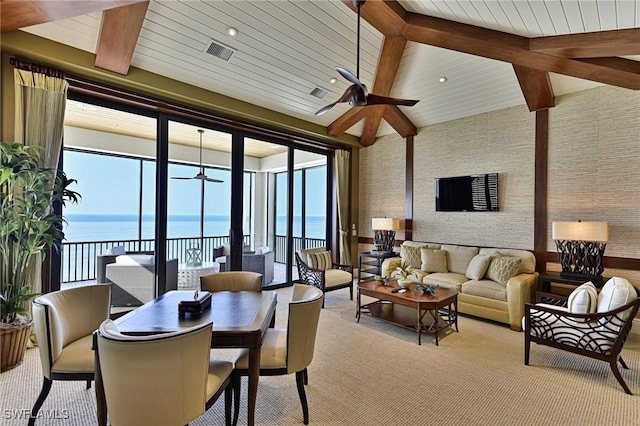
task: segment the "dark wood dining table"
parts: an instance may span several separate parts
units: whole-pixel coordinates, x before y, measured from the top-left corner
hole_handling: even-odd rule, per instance
[[[255,425],[255,407],[260,367],[260,351],[265,333],[274,320],[277,295],[274,291],[256,292],[212,292],[211,307],[199,315],[187,314],[183,316],[178,315],[178,303],[183,300],[194,300],[194,291],[169,291],[163,295],[128,313],[115,321],[120,332],[129,335],[145,335],[172,332],[213,321],[211,348],[248,348],[249,352],[248,369],[249,373],[248,396],[248,425]],[[99,354],[94,343],[96,360],[95,377],[98,422],[100,426],[107,426],[107,409],[99,362]]]

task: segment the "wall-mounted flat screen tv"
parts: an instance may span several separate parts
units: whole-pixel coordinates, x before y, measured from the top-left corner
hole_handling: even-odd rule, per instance
[[[491,173],[489,174],[483,174],[454,177],[439,178],[435,179],[435,191],[436,211],[499,211],[498,173]]]

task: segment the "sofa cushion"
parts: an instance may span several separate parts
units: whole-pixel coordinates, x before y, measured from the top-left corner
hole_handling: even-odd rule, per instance
[[[575,288],[568,297],[567,306],[570,312],[579,314],[592,313],[596,312],[596,308],[598,299],[598,293],[593,283],[589,281]]]
[[[471,261],[468,266],[465,274],[468,279],[478,281],[483,278],[488,268],[491,261],[491,256],[487,255],[477,254]]]
[[[504,256],[498,255],[493,257],[486,273],[486,278],[494,281],[506,286],[508,280],[517,274],[521,263],[521,258],[512,256]]]
[[[494,281],[488,280],[473,280],[467,282],[462,285],[461,292],[465,294],[473,295],[503,301],[507,301],[507,294],[506,287]]]
[[[436,273],[438,272],[443,273],[448,273],[447,264],[447,252],[443,250],[431,249],[425,248],[420,249],[421,257],[421,270],[425,272]]]
[[[598,313],[610,311],[626,304],[638,298],[635,288],[625,279],[620,277],[611,277],[602,288],[598,296],[597,309]]]
[[[403,246],[402,259],[403,263],[419,269],[421,266],[421,249],[424,247],[407,246]]]
[[[121,255],[125,255],[126,253],[124,246],[115,246],[108,249],[107,248],[106,254],[109,255],[117,255],[117,256]]]
[[[330,251],[324,251],[319,253],[309,253],[310,265],[312,268],[319,269],[327,270],[332,268],[332,257]]]
[[[474,256],[478,254],[479,250],[477,247],[467,247],[451,245],[442,245],[441,249],[447,251],[447,265],[448,271],[460,274],[465,274],[468,266]]]
[[[154,265],[154,261],[155,255],[135,254],[131,254],[129,255],[121,255],[116,257],[115,263],[121,265]]]
[[[500,254],[506,256],[513,256],[518,257],[522,259],[518,273],[518,274],[525,273],[531,274],[535,273],[536,263],[535,257],[532,252],[526,250],[510,249],[488,248],[481,248],[479,254],[483,254],[490,255]]]
[[[468,281],[467,277],[463,275],[449,272],[450,273],[436,273],[430,274],[423,278],[423,284],[440,285],[441,287],[453,289],[460,292],[462,284]]]

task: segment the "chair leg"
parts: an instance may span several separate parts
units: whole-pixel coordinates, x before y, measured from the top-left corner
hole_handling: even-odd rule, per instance
[[[308,426],[309,422],[309,417],[307,401],[305,392],[304,387],[304,373],[305,370],[294,373],[296,374],[296,379],[297,387],[299,395],[301,402],[303,413],[303,423]]]
[[[349,288],[350,292],[350,300],[353,300],[353,282],[352,284]]]
[[[240,395],[241,389],[241,375],[234,372],[232,375],[232,383],[234,404],[233,423],[232,421],[233,426],[236,426],[239,414]]]
[[[632,395],[632,393],[622,377],[618,368],[617,364],[617,360],[614,358],[610,360],[610,367],[616,378],[627,394]]]
[[[86,383],[86,389],[91,389],[91,380],[87,380]]]
[[[31,415],[28,422],[28,426],[32,426],[35,424],[35,420],[39,411],[47,397],[50,391],[52,384],[52,380],[48,379],[49,378],[44,377],[44,379],[41,391],[31,411]]]
[[[524,355],[524,363],[525,365],[529,365],[530,347],[530,340],[528,335],[525,335]],[[527,332],[525,329],[525,333]]]
[[[234,385],[230,384],[226,387],[225,392],[225,425],[227,426],[232,426],[231,410],[233,391],[233,386]]]
[[[303,370],[304,374],[304,384],[307,385],[308,385],[308,371],[306,368]]]
[[[629,368],[621,356],[619,357],[619,361],[623,368],[628,369],[629,369]]]

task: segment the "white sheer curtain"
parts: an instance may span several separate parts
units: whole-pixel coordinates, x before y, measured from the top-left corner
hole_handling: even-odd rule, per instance
[[[335,163],[337,183],[338,222],[340,238],[339,244],[340,264],[351,264],[349,245],[349,234],[350,232],[348,218],[348,206],[350,167],[350,152],[346,150],[336,150],[335,157]]]
[[[15,90],[15,142],[43,147],[40,153],[44,167],[56,169],[58,163],[58,159],[62,143],[63,127],[68,86],[68,82],[64,78],[52,77],[44,74],[15,68],[14,72]],[[42,291],[41,260],[39,256],[34,256],[34,261],[30,273],[33,292],[39,293]]]

